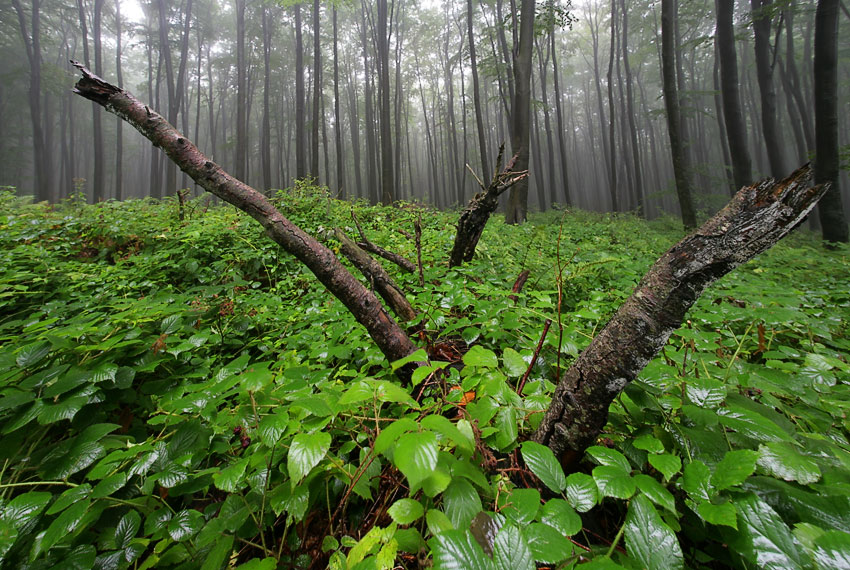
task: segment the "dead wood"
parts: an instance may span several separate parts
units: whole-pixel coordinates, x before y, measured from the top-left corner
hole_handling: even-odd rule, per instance
[[[728,205],[697,230],[672,247],[650,269],[631,296],[581,354],[559,383],[534,439],[552,449],[569,470],[588,446],[593,444],[607,422],[609,404],[663,347],[671,334],[682,323],[686,313],[706,287],[722,276],[771,247],[803,220],[826,190],[828,185],[812,186],[813,178],[810,166],[805,165],[780,182],[769,179],[741,189]]]
[[[417,349],[406,333],[387,312],[376,296],[345,268],[331,251],[286,218],[258,191],[232,176],[198,150],[196,146],[155,111],[128,92],[101,79],[80,63],[72,61],[73,65],[81,71],[83,77],[75,84],[74,93],[95,102],[129,123],[159,148],[201,187],[250,215],[263,226],[268,236],[310,269],[316,277],[335,297],[341,301],[367,331],[388,360],[395,361],[411,354]],[[408,382],[413,367],[399,369],[402,382]]]
[[[406,272],[411,273],[415,272],[415,265],[401,255],[391,252],[375,244],[368,239],[363,230],[353,210],[351,214],[357,228],[360,238],[357,244],[360,248],[368,252],[379,256],[395,264]]]

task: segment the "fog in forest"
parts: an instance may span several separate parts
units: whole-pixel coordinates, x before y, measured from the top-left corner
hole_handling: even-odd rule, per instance
[[[804,0],[653,2],[643,0],[515,2],[511,0],[331,2],[312,3],[196,0],[6,0],[0,14],[0,185],[17,187],[19,193],[57,202],[81,191],[90,201],[173,196],[179,188],[197,189],[161,152],[121,120],[71,92],[79,73],[68,62],[76,59],[109,82],[124,87],[164,116],[223,168],[262,191],[291,187],[295,178],[313,178],[337,197],[375,202],[416,201],[447,209],[465,203],[480,189],[473,174],[488,182],[500,144],[512,155],[516,90],[524,72],[530,75],[528,210],[571,207],[601,211],[631,211],[649,217],[680,212],[663,84],[662,9],[669,9],[670,81],[678,107],[680,151],[697,215],[715,212],[738,186],[768,176],[782,177],[813,158],[817,144],[816,3]],[[846,208],[850,145],[850,14],[842,1],[833,3],[832,22],[837,21],[837,111],[841,193]],[[530,69],[520,57],[521,9],[534,9]],[[729,109],[736,109],[738,130],[729,131]]]

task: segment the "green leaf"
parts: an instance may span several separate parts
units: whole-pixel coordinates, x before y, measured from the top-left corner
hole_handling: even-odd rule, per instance
[[[404,498],[395,502],[387,511],[393,521],[401,525],[408,525],[422,517],[424,513],[424,508],[420,502],[409,498]]]
[[[714,504],[704,500],[697,505],[697,512],[702,519],[711,524],[728,526],[737,529],[737,511],[733,503],[727,502],[719,504]]]
[[[454,528],[459,529],[468,527],[473,518],[477,514],[482,510],[482,504],[478,493],[469,481],[463,478],[455,478],[448,486],[443,495],[443,510],[451,521]]]
[[[665,453],[661,454],[648,456],[648,462],[663,475],[665,479],[669,481],[680,470],[682,465],[680,457],[670,454]]]
[[[65,419],[72,420],[82,407],[88,403],[88,398],[85,396],[73,396],[62,400],[54,404],[45,405],[38,415],[38,422],[43,425],[55,423]]]
[[[26,526],[30,521],[38,516],[44,509],[53,496],[50,492],[28,492],[14,498],[0,510],[0,520],[4,520],[11,524],[15,529],[19,530]]]
[[[494,564],[468,532],[459,530],[447,530],[431,538],[428,542],[433,555],[434,570],[494,570]]]
[[[582,528],[582,522],[581,518],[571,506],[564,499],[551,499],[543,505],[540,520],[544,523],[552,527],[565,536],[571,536],[579,532]]]
[[[404,433],[418,430],[418,424],[409,418],[402,418],[391,423],[383,428],[375,440],[374,449],[376,453],[385,454],[385,452],[396,444],[398,440]]]
[[[404,404],[413,409],[419,409],[419,404],[411,397],[409,393],[394,383],[385,381],[374,381],[375,393],[378,400],[384,402],[392,402]]]
[[[654,503],[666,509],[671,513],[676,514],[675,500],[672,494],[664,486],[651,476],[641,473],[634,476],[638,489],[650,499]]]
[[[776,569],[794,569],[804,567],[798,549],[790,531],[779,515],[767,504],[752,493],[737,500],[736,505],[739,513],[738,524],[738,533],[730,543],[730,548],[750,562],[761,568]]]
[[[817,463],[805,455],[796,447],[784,442],[770,442],[759,446],[757,464],[762,470],[775,477],[789,481],[796,481],[801,484],[806,485],[817,482],[821,477],[821,472]]]
[[[393,460],[396,466],[407,478],[412,492],[418,489],[422,483],[436,468],[438,456],[438,450],[436,436],[432,431],[413,433],[407,433],[400,437],[394,451]]]
[[[823,570],[842,569],[850,568],[850,536],[846,533],[834,530],[829,530],[814,540],[814,560],[818,568]]]
[[[244,474],[246,470],[248,462],[248,458],[244,458],[226,467],[217,473],[213,474],[213,481],[216,487],[224,492],[235,493],[244,486],[245,482]]]
[[[512,407],[501,407],[498,412],[494,422],[494,424],[497,430],[496,435],[496,446],[503,450],[515,443],[518,435],[518,419],[516,409]]]
[[[682,478],[680,483],[682,488],[694,499],[708,500],[714,492],[710,483],[711,471],[702,461],[696,460],[687,464],[684,469]]]
[[[92,491],[92,489],[90,485],[86,483],[72,488],[66,489],[50,507],[45,514],[52,515],[58,513],[75,503],[89,496]]]
[[[663,521],[648,498],[642,495],[638,495],[630,502],[625,524],[625,536],[626,546],[629,554],[638,561],[641,567],[655,570],[678,569],[684,567],[683,555],[675,534]]]
[[[759,455],[755,452],[750,450],[733,450],[726,453],[723,459],[716,465],[711,481],[711,485],[718,490],[722,490],[743,483],[755,470],[756,461]]]
[[[623,499],[628,499],[635,493],[636,487],[636,483],[629,473],[624,471],[618,466],[601,465],[594,468],[592,472],[594,479],[599,490],[600,495],[604,497],[613,497]]]
[[[573,550],[572,543],[560,532],[548,524],[537,523],[535,522],[522,529],[527,540],[528,545],[533,555],[534,559],[549,564],[557,564],[573,554]]]
[[[535,520],[540,509],[540,503],[541,499],[540,492],[535,489],[530,489],[514,488],[507,497],[500,496],[500,499],[504,501],[504,508],[500,512],[521,526],[526,525]]]
[[[562,468],[551,449],[538,443],[531,441],[527,441],[522,444],[522,456],[528,466],[535,475],[551,490],[556,493],[564,491],[566,484],[566,479]]]
[[[19,534],[18,529],[13,526],[12,522],[0,517],[0,561],[4,560],[5,556],[12,547],[17,539]]]
[[[89,508],[91,503],[89,498],[75,503],[62,512],[50,525],[45,532],[40,542],[37,542],[34,548],[34,556],[38,556],[41,552],[47,552],[56,544],[63,539],[68,539],[79,526]]]
[[[463,357],[463,361],[466,366],[473,367],[477,367],[494,368],[498,367],[498,360],[496,354],[490,350],[486,349],[479,345],[473,345],[470,349]]]
[[[22,347],[16,354],[16,364],[21,368],[28,368],[37,364],[49,354],[51,347],[50,341],[42,341],[29,344]]]
[[[429,509],[426,513],[426,521],[429,531],[432,535],[436,535],[445,531],[452,530],[453,526],[448,517],[442,512],[435,509]]]
[[[427,354],[424,349],[419,349],[413,353],[408,356],[393,362],[392,365],[392,369],[394,372],[406,364],[412,362],[427,362],[429,359]]]
[[[571,506],[580,513],[587,512],[596,505],[598,497],[598,488],[592,476],[582,473],[573,473],[566,478],[565,496]]]
[[[718,410],[721,424],[736,431],[745,436],[762,442],[775,441],[793,441],[788,433],[766,417],[752,410],[746,409],[738,405],[730,404],[726,407]]]
[[[249,392],[256,392],[261,390],[266,386],[271,383],[274,378],[274,373],[267,368],[275,363],[269,362],[260,362],[249,365],[240,375],[240,382],[242,387]]]
[[[631,472],[632,468],[628,460],[623,454],[616,450],[600,446],[592,446],[587,449],[587,453],[599,462],[600,465],[616,467],[627,474]]]
[[[258,429],[259,437],[263,444],[270,448],[275,446],[286,431],[289,421],[289,416],[286,411],[278,409],[272,414],[264,416],[260,422]]]
[[[116,548],[121,549],[126,549],[130,542],[135,536],[141,525],[141,516],[134,510],[129,510],[122,518],[116,527],[114,535],[114,540]]]
[[[91,495],[92,498],[102,498],[110,495],[125,486],[128,480],[128,476],[126,472],[118,472],[107,477],[100,481],[94,488]]]
[[[504,365],[509,377],[521,377],[525,372],[527,368],[527,364],[520,354],[512,348],[508,347],[503,352],[502,357]]]
[[[167,531],[171,538],[177,542],[181,542],[189,539],[197,533],[203,525],[204,521],[202,513],[192,509],[187,509],[179,512],[168,522]]]
[[[493,548],[494,567],[499,570],[535,570],[534,557],[519,529],[515,525],[507,524],[500,529],[496,535]]]
[[[634,447],[652,453],[663,453],[665,448],[662,442],[654,436],[649,434],[645,434],[636,438],[633,443]]]
[[[422,418],[419,423],[422,428],[432,430],[438,433],[445,438],[449,439],[465,452],[471,455],[474,451],[474,437],[471,439],[459,429],[458,425],[441,415],[430,414]]]
[[[262,559],[256,558],[249,561],[236,567],[237,570],[275,570],[278,566],[277,562],[274,558],[268,557]]]
[[[200,570],[220,570],[222,567],[230,558],[234,541],[234,537],[230,535],[221,535],[215,542],[213,547],[207,555]]]
[[[692,404],[700,408],[707,409],[717,409],[726,398],[726,389],[723,383],[715,379],[707,377],[689,378],[685,385],[686,395]]]
[[[288,453],[287,468],[293,486],[297,485],[325,456],[330,449],[331,435],[324,432],[316,432],[309,434],[298,434],[293,439]]]

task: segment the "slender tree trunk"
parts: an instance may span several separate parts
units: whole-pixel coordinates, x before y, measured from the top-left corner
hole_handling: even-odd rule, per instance
[[[676,50],[674,29],[677,9],[676,0],[663,0],[661,5],[662,11],[661,25],[662,35],[662,62],[663,88],[669,136],[678,198],[684,227],[688,229],[696,227],[696,216],[692,201],[689,173],[690,168],[683,150],[680,129],[679,102],[676,81],[675,50]]]
[[[723,113],[731,156],[734,183],[734,187],[738,189],[749,184],[752,180],[752,170],[747,138],[747,132],[740,97],[733,21],[734,9],[734,0],[716,0],[717,22],[716,32],[718,57],[720,62],[720,79]]]
[[[234,165],[234,176],[241,180],[246,180],[248,154],[247,149],[247,105],[248,95],[245,29],[245,18],[246,0],[236,0],[236,45],[237,57],[236,70],[237,74],[236,105],[236,139]]]
[[[626,79],[627,105],[627,110],[633,158],[633,162],[635,186],[635,195],[638,215],[645,217],[644,204],[644,193],[641,166],[641,160],[638,142],[638,134],[635,115],[632,77],[628,55],[628,15],[626,7],[625,0],[622,0],[621,5],[623,16],[623,43],[622,47],[624,68]]]
[[[521,0],[520,29],[518,43],[515,47],[513,65],[515,91],[512,98],[511,114],[512,118],[511,131],[512,150],[516,158],[515,169],[519,171],[527,170],[529,162],[529,143],[531,111],[531,87],[533,31],[534,27],[535,0]],[[525,223],[527,215],[528,179],[524,178],[511,188],[510,198],[506,215],[506,222],[512,224]]]
[[[377,146],[374,115],[372,69],[369,64],[366,16],[367,8],[364,0],[361,4],[361,17],[360,22],[361,30],[362,53],[364,68],[364,113],[367,148],[367,181],[369,193],[369,200],[372,205],[378,203],[379,197],[379,182],[377,172]]]
[[[294,5],[295,31],[295,64],[296,118],[295,135],[296,157],[296,179],[302,179],[308,176],[306,158],[306,142],[305,115],[306,99],[304,79],[303,45],[301,7],[300,3]]]
[[[792,0],[788,8],[784,10],[784,14],[786,33],[786,69],[788,77],[788,83],[793,100],[796,104],[807,146],[809,150],[814,149],[815,145],[811,116],[811,107],[807,107],[802,94],[800,85],[801,83],[799,74],[797,69],[794,39],[793,26],[795,11],[795,2]]]
[[[723,109],[720,82],[720,65],[718,53],[717,37],[715,35],[715,58],[712,75],[714,96],[715,110],[720,136],[720,143],[723,160],[726,170],[726,177],[729,184],[730,191],[732,196],[737,191],[735,184],[730,150],[725,118]]]
[[[614,86],[613,75],[615,56],[615,44],[616,34],[615,30],[617,17],[617,0],[611,0],[611,36],[608,69],[607,72],[607,85],[609,120],[608,128],[609,160],[609,171],[610,193],[612,205],[612,210],[615,212],[620,211],[617,184],[617,170],[615,128],[616,121],[614,110]]]
[[[260,151],[262,163],[263,191],[268,192],[272,186],[271,177],[272,166],[271,161],[271,129],[270,112],[271,68],[270,61],[272,36],[268,13],[269,7],[261,6],[261,17],[263,44],[263,61],[264,65],[263,84],[263,99],[262,122],[260,146]]]
[[[564,194],[564,204],[568,207],[572,206],[573,202],[571,194],[568,173],[567,151],[564,137],[565,127],[562,110],[561,100],[562,96],[559,78],[559,69],[557,61],[557,48],[555,40],[555,30],[553,25],[549,38],[552,56],[553,80],[554,95],[556,114],[559,155],[559,161],[561,169],[563,196]],[[555,189],[553,188],[551,193],[552,203],[556,202]],[[592,125],[588,125],[588,128],[592,129]]]
[[[348,92],[348,113],[350,124],[352,148],[356,189],[356,195],[361,198],[369,197],[364,194],[362,181],[361,164],[360,133],[360,126],[358,106],[358,99],[356,89],[356,83],[352,69],[349,69]]]
[[[467,29],[471,71],[473,87],[473,101],[478,139],[479,152],[483,175],[484,177],[488,177],[492,174],[490,170],[486,138],[486,130],[484,125],[480,93],[477,58],[473,28],[473,0],[467,0]]]
[[[123,122],[120,118],[116,118],[116,146],[115,169],[115,200],[122,200],[124,196],[123,185]],[[116,75],[119,88],[123,88],[122,59],[122,25],[120,7],[120,1],[115,3],[115,23],[116,45],[116,57],[115,61],[116,69]]]
[[[322,107],[322,66],[320,34],[320,0],[313,0],[313,88],[311,152],[311,159],[310,174],[318,183],[319,177],[319,138],[321,115],[320,111]]]
[[[381,202],[386,205],[392,204],[395,199],[393,153],[390,96],[389,65],[389,42],[390,38],[388,5],[386,0],[377,0],[377,23],[378,57],[380,91],[380,103],[379,108],[380,114],[381,146]]]
[[[340,197],[344,197],[346,193],[344,171],[345,173],[345,163],[343,154],[342,135],[342,120],[340,110],[340,92],[338,38],[337,9],[335,3],[332,8],[333,42],[333,70],[334,92],[334,126],[336,161],[336,194]]]
[[[753,19],[756,70],[760,94],[763,135],[772,177],[779,179],[786,174],[781,145],[782,138],[776,116],[776,96],[773,81],[773,61],[770,42],[772,0],[751,0]]]
[[[815,21],[814,64],[816,157],[815,162],[815,183],[830,183],[831,187],[820,203],[819,211],[824,241],[848,243],[848,226],[843,207],[838,180],[839,173],[837,100],[838,25],[838,0],[818,0]]]

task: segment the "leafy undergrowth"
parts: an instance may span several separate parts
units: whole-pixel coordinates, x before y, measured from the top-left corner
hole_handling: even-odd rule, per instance
[[[850,375],[848,338],[850,266],[846,248],[826,253],[812,235],[795,235],[709,289],[662,352],[612,405],[608,427],[577,473],[565,475],[548,449],[528,441],[551,397],[555,379],[624,299],[655,258],[680,237],[674,221],[642,222],[631,217],[549,212],[518,228],[491,220],[472,264],[447,271],[454,217],[407,205],[396,209],[355,206],[372,241],[415,260],[416,245],[402,233],[422,214],[424,283],[389,266],[420,313],[417,340],[432,361],[416,373],[426,384],[418,402],[394,380],[393,370],[344,308],[316,284],[308,272],[264,237],[258,225],[232,208],[195,199],[180,222],[175,201],[30,206],[7,193],[0,197],[0,553],[3,568],[421,568],[683,568],[837,568],[850,566]],[[351,228],[350,207],[306,186],[277,195],[286,215],[331,245],[334,225]],[[522,268],[532,275],[515,303],[507,295]],[[532,357],[547,318],[554,321],[537,360]]]

